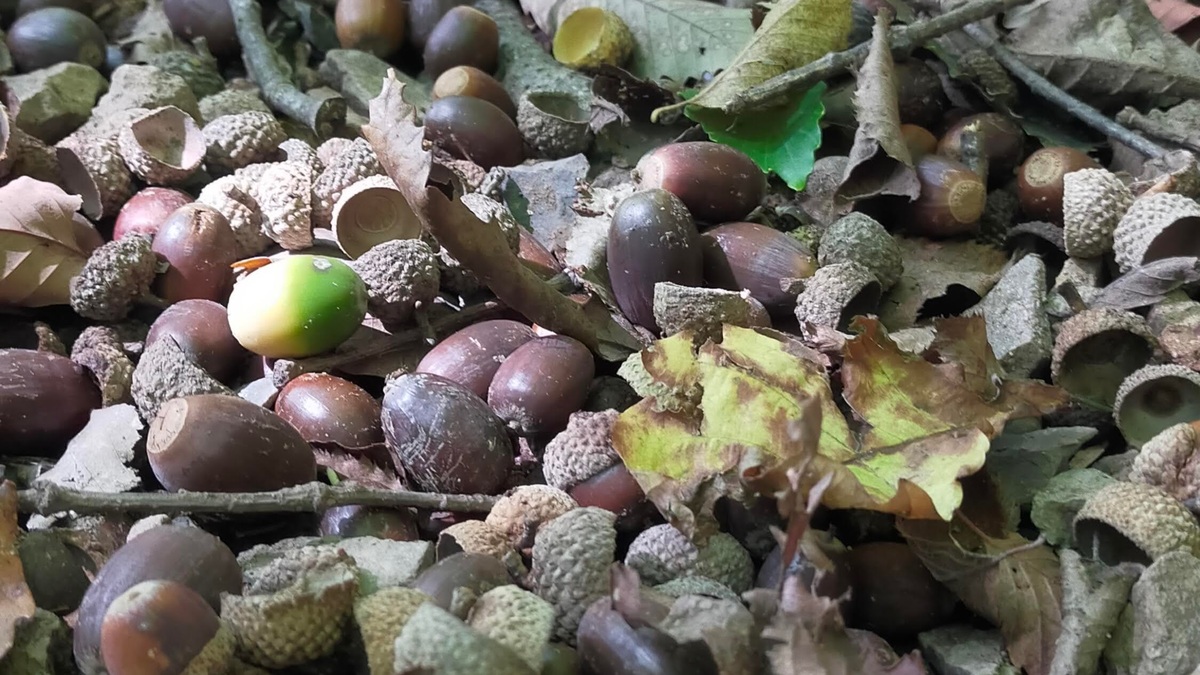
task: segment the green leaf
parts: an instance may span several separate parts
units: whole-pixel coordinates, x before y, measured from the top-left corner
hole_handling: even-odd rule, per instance
[[[822,141],[820,121],[825,112],[821,97],[827,86],[821,82],[784,106],[741,114],[730,122],[728,116],[721,112],[687,106],[684,113],[694,121],[699,122],[711,140],[733,147],[745,153],[763,170],[775,172],[794,190],[802,190],[815,162],[815,153]]]

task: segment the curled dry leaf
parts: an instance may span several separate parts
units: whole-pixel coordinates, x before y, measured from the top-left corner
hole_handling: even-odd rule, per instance
[[[1131,310],[1156,304],[1163,300],[1170,292],[1200,280],[1200,258],[1192,257],[1173,257],[1153,261],[1131,270],[1105,286],[1099,295],[1092,300],[1088,307],[1108,307],[1125,310]]]
[[[16,630],[20,624],[33,616],[36,608],[30,589],[26,583],[22,564],[17,552],[17,540],[19,535],[17,505],[17,488],[11,481],[4,481],[0,486],[0,598],[4,598],[0,605],[0,661],[13,645]]]
[[[69,281],[79,273],[88,257],[87,249],[77,239],[78,228],[72,219],[82,203],[81,197],[68,194],[56,185],[22,176],[0,188],[0,304],[35,307],[69,303]]]

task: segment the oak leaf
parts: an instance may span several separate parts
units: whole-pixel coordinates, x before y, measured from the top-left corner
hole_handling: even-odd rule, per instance
[[[82,202],[80,197],[68,194],[55,185],[23,176],[0,188],[0,305],[35,307],[69,303],[69,281],[79,273],[88,257],[88,252],[77,239],[79,228],[73,219]]]

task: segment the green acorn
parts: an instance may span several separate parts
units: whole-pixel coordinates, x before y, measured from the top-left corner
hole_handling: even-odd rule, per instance
[[[229,324],[234,337],[246,349],[267,358],[301,358],[331,350],[351,336],[358,328],[366,313],[368,294],[364,283],[349,265],[339,259],[310,255],[293,255],[262,266],[247,264],[242,268],[256,268],[235,285],[228,302]]]

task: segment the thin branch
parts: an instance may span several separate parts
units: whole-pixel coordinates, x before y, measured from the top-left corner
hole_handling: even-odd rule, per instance
[[[69,489],[44,481],[33,488],[18,492],[18,508],[20,512],[47,515],[69,511],[87,514],[128,514],[132,515],[200,513],[218,514],[319,513],[336,506],[356,505],[380,507],[409,507],[452,512],[487,513],[498,498],[490,495],[457,495],[365,488],[342,485],[334,487],[315,482],[271,492],[243,493],[196,492],[110,493]]]
[[[321,100],[308,96],[297,88],[279,66],[278,57],[267,38],[263,27],[261,6],[257,0],[229,0],[239,41],[242,47],[245,64],[253,79],[261,88],[263,97],[272,108],[310,127],[321,137],[328,137],[344,122],[346,115],[346,101],[340,97],[332,97]]]
[[[731,101],[725,112],[732,114],[773,104],[792,94],[806,90],[817,83],[862,65],[871,46],[869,40],[841,52],[832,53],[802,67],[788,71],[738,94]],[[906,26],[893,28],[889,38],[893,55],[902,55],[930,40],[1026,3],[1031,0],[978,0],[935,17]]]
[[[1148,157],[1155,158],[1166,154],[1165,149],[1104,115],[1097,109],[1081,101],[1043,77],[1023,62],[1012,52],[1000,44],[978,26],[966,26],[962,29],[990,55],[1030,88],[1034,93],[1059,107],[1095,130],[1112,138]]]

